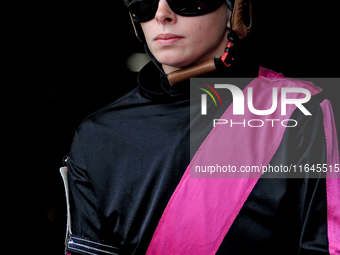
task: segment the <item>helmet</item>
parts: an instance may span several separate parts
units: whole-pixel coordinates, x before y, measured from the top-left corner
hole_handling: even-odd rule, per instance
[[[226,3],[228,7],[232,10],[231,23],[231,27],[233,31],[235,31],[238,36],[241,40],[245,39],[249,34],[251,30],[252,26],[252,5],[251,0],[227,0]]]

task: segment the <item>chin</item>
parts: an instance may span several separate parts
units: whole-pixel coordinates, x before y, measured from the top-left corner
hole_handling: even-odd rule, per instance
[[[194,60],[190,58],[186,58],[183,54],[169,54],[163,55],[165,54],[160,54],[159,56],[155,56],[159,63],[169,66],[177,68],[182,68],[188,66],[194,62]]]

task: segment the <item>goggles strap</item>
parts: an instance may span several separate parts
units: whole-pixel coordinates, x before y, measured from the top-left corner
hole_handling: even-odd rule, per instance
[[[228,38],[229,42],[227,46],[223,55],[219,58],[215,58],[215,63],[218,70],[222,71],[226,68],[224,67],[230,67],[232,63],[234,60],[236,51],[235,42],[237,42],[239,39],[236,32],[232,30],[228,35]]]
[[[172,72],[168,74],[168,79],[171,86],[189,79],[207,74],[216,71],[225,71],[231,65],[234,60],[236,50],[235,45],[235,41],[239,40],[237,34],[232,30],[228,35],[229,42],[227,46],[223,55],[218,58],[214,58],[210,59],[203,63],[199,65],[184,69]]]

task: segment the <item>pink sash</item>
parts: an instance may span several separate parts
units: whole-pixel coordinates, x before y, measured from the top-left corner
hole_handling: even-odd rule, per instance
[[[223,178],[206,178],[211,177],[209,173],[196,175],[195,166],[210,166],[218,164],[220,166],[235,166],[237,170],[242,166],[267,166],[280,144],[285,130],[281,123],[284,119],[288,119],[296,108],[294,104],[288,104],[286,117],[281,115],[280,93],[279,95],[278,108],[271,116],[260,116],[252,114],[245,106],[245,115],[232,115],[232,105],[228,108],[221,118],[241,123],[243,120],[260,119],[267,122],[260,128],[238,125],[232,128],[221,125],[216,125],[197,151],[170,200],[159,222],[147,251],[147,255],[162,254],[189,254],[202,255],[215,254],[237,215],[260,177],[262,173],[243,173],[235,178],[230,178],[223,173]],[[261,110],[271,109],[272,88],[277,87],[279,92],[282,87],[296,87],[308,89],[313,96],[322,90],[311,83],[286,78],[267,69],[261,68],[259,78],[254,79],[243,92],[246,101],[247,98],[247,88],[252,86],[254,98],[253,104],[256,109]],[[304,98],[302,93],[292,93],[289,98]],[[276,119],[274,128],[266,119]],[[190,178],[190,167],[193,176],[203,178]]]
[[[326,182],[327,196],[327,226],[329,245],[329,251],[331,255],[340,255],[340,172],[336,170],[336,166],[340,167],[339,166],[339,157],[338,144],[335,125],[332,108],[329,100],[324,100],[321,104],[322,109],[324,118],[323,120],[325,132],[326,139],[327,155],[327,163],[328,169]]]

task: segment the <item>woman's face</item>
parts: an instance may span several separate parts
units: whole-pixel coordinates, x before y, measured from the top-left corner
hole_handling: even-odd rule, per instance
[[[225,4],[215,11],[206,15],[190,17],[181,16],[174,13],[169,6],[166,0],[160,0],[157,11],[154,18],[149,21],[141,23],[142,28],[149,48],[154,56],[162,65],[166,73],[188,66],[199,64],[213,57],[218,57],[222,55],[228,42],[227,36],[230,31],[230,26],[229,22],[231,12]]]

